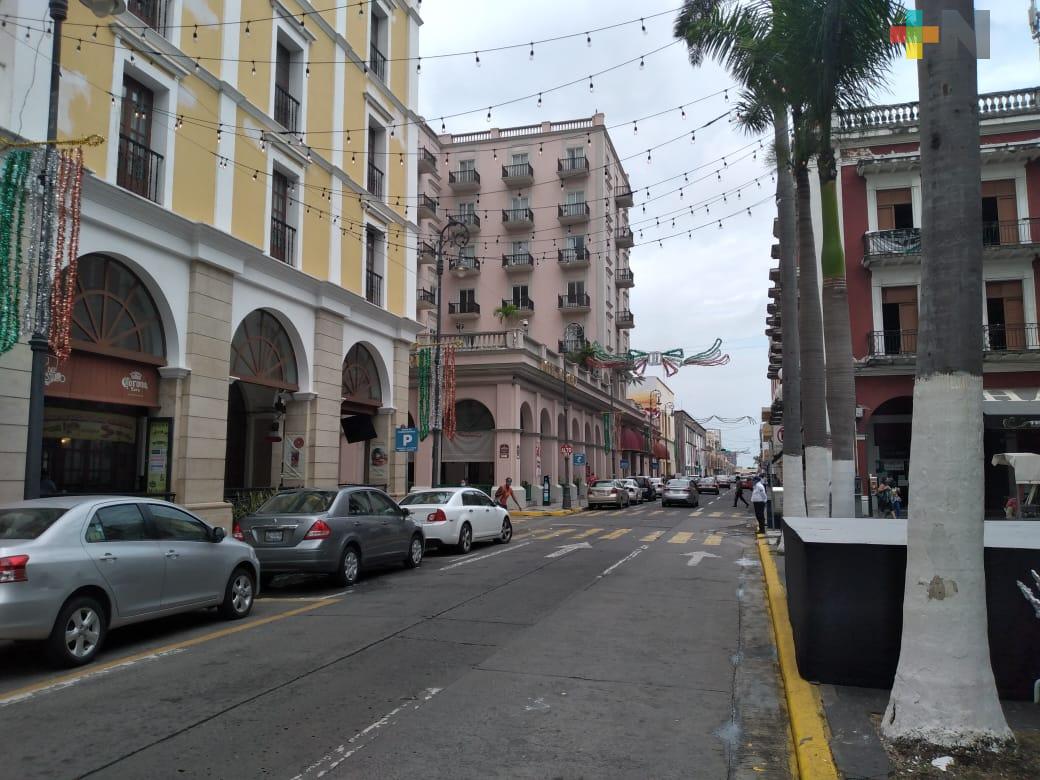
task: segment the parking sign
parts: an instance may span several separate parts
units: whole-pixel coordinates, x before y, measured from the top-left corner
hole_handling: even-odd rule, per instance
[[[577,466],[586,465],[586,453],[574,453],[572,459],[573,465]]]
[[[395,450],[399,452],[416,452],[418,448],[418,433],[416,428],[398,428],[395,432]]]

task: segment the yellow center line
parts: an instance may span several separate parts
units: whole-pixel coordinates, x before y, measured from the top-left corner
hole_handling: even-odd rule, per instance
[[[84,667],[81,671],[62,675],[20,688],[0,693],[0,705],[23,698],[56,686],[64,686],[115,668],[132,664],[151,657],[189,648],[275,622],[323,607],[338,603],[342,599],[327,599],[268,617],[242,623],[193,638],[165,645],[102,663],[97,663]]]
[[[722,539],[722,535],[718,533],[713,533],[706,538],[704,544],[708,546],[720,546]]]
[[[608,540],[617,539],[631,532],[632,528],[621,528],[606,534],[599,538],[603,540]]]
[[[689,542],[694,534],[689,532],[676,532],[668,542],[672,544],[683,544]]]
[[[660,538],[665,532],[663,531],[655,531],[643,537],[640,541],[645,542],[653,542]]]
[[[594,535],[602,531],[602,528],[591,528],[587,530],[575,535],[572,539],[583,539]]]

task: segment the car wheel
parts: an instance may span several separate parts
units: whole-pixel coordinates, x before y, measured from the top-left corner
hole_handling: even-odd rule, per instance
[[[507,544],[511,541],[513,534],[513,530],[510,519],[507,517],[503,519],[503,521],[500,536],[498,541],[503,544]]]
[[[409,552],[404,562],[407,568],[417,568],[421,563],[423,558],[425,545],[423,540],[420,534],[416,533],[411,539],[409,547]]]
[[[47,650],[51,660],[57,665],[68,667],[84,665],[93,661],[103,644],[107,633],[106,617],[104,611],[96,599],[88,596],[78,596],[69,600],[59,613],[47,643]]]
[[[340,559],[339,567],[334,576],[338,585],[346,587],[353,586],[357,581],[359,577],[361,566],[361,559],[360,552],[352,543],[344,551]]]
[[[460,531],[459,540],[457,546],[458,552],[465,555],[471,551],[472,545],[472,532],[471,527],[468,523],[464,523]]]
[[[244,567],[234,569],[225,589],[224,599],[219,608],[222,617],[228,620],[236,620],[244,618],[250,614],[254,601],[255,589],[255,580],[253,574]]]

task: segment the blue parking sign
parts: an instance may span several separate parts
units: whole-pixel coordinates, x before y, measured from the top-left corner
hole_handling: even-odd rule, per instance
[[[419,438],[417,429],[413,427],[409,428],[396,428],[395,435],[395,450],[399,452],[416,452],[418,448],[418,444]]]
[[[577,466],[586,465],[586,453],[574,453],[572,457],[572,461],[573,465]]]

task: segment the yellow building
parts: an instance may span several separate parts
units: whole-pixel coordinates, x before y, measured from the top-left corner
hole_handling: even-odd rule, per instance
[[[407,422],[408,350],[415,337],[416,212],[418,0],[367,0],[317,12],[307,0],[130,0],[126,13],[100,20],[74,0],[64,30],[59,129],[62,139],[100,134],[106,143],[86,149],[79,283],[70,360],[50,366],[45,397],[44,468],[61,492],[171,492],[177,501],[226,526],[234,502],[270,486],[364,482],[404,490],[404,460],[394,452],[393,429]],[[6,0],[5,44],[0,47],[0,132],[39,140],[45,135],[50,42],[46,2]],[[22,343],[0,359],[0,501],[21,497],[25,456],[29,349]]]

